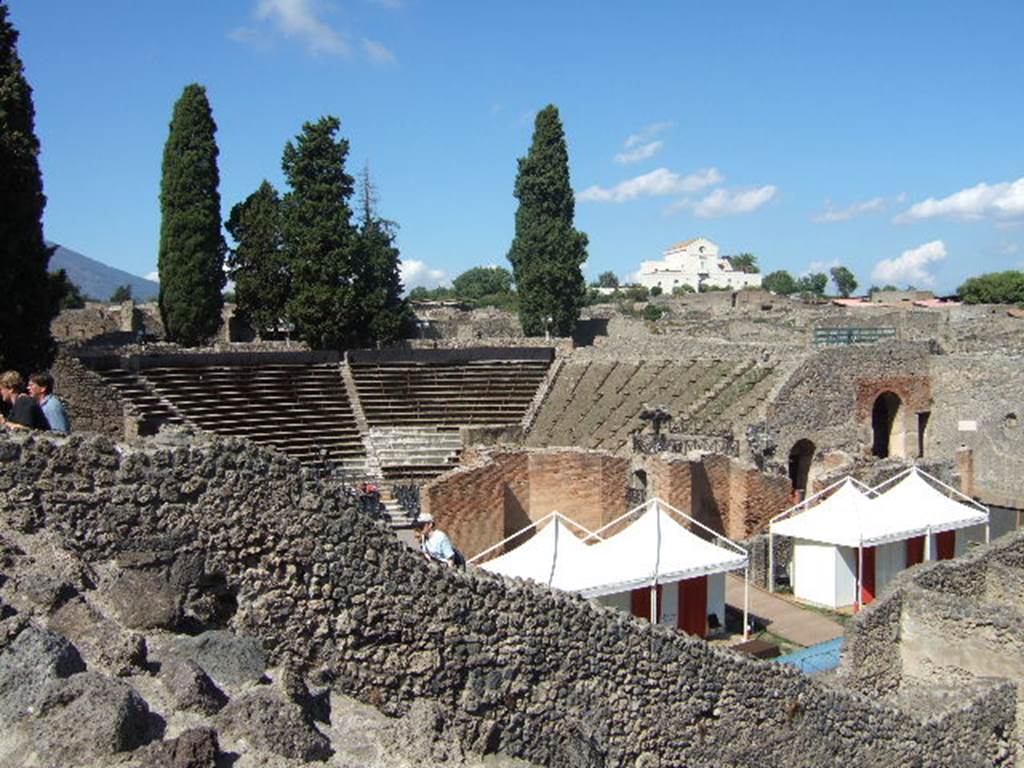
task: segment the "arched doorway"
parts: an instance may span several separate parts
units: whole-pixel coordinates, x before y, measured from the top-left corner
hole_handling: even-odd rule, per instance
[[[903,435],[900,429],[901,403],[899,396],[892,392],[884,392],[878,396],[872,409],[873,455],[880,458],[886,458],[890,456],[902,456],[902,447],[901,443]]]
[[[810,466],[815,452],[815,444],[808,439],[800,439],[793,446],[789,454],[788,474],[791,481],[793,490],[799,492],[801,498],[805,497],[808,484]]]
[[[637,469],[632,473],[627,491],[627,500],[630,505],[639,505],[646,501],[648,480],[646,471],[642,469]]]

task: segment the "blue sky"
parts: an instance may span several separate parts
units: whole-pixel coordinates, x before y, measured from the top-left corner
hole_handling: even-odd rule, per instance
[[[1024,5],[1018,2],[843,2],[622,3],[519,0],[515,3],[397,0],[182,0],[171,4],[128,0],[9,0],[11,18],[21,34],[19,50],[34,92],[47,202],[46,237],[142,276],[156,267],[160,162],[173,103],[190,81],[206,85],[218,126],[223,213],[267,179],[282,190],[281,149],[307,120],[334,113],[351,144],[349,172],[368,166],[379,190],[380,214],[397,221],[408,285],[432,284],[477,265],[503,264],[514,229],[516,160],[529,146],[534,114],[550,102],[558,106],[567,133],[578,228],[589,234],[588,280],[609,269],[624,277],[677,241],[703,234],[719,243],[725,253],[754,252],[765,271],[785,268],[796,275],[840,263],[854,270],[862,286],[890,282],[951,291],[970,274],[1024,267],[1024,59],[1020,52]]]

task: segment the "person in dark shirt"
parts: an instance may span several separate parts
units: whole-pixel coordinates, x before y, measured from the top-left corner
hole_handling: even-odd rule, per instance
[[[38,403],[29,395],[25,391],[25,382],[19,373],[15,371],[7,371],[0,375],[0,396],[9,406],[9,411],[2,423],[9,428],[18,429],[48,429],[48,423]]]

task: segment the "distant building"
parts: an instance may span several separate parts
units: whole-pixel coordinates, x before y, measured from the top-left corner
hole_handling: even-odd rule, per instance
[[[642,261],[638,278],[640,284],[650,288],[660,286],[664,293],[669,294],[678,286],[687,285],[698,291],[703,287],[714,287],[738,290],[747,287],[760,287],[763,275],[756,273],[746,273],[733,269],[728,259],[719,256],[719,246],[705,238],[699,237],[675,244],[664,252],[664,261]]]

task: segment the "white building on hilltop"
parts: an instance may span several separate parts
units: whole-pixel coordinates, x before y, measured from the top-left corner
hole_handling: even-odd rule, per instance
[[[664,252],[664,261],[642,261],[638,279],[640,284],[650,288],[658,286],[668,295],[678,286],[688,285],[695,290],[705,287],[714,287],[738,290],[747,287],[761,287],[762,275],[758,273],[746,273],[733,269],[728,259],[719,256],[719,246],[706,238],[699,237],[675,244]]]

